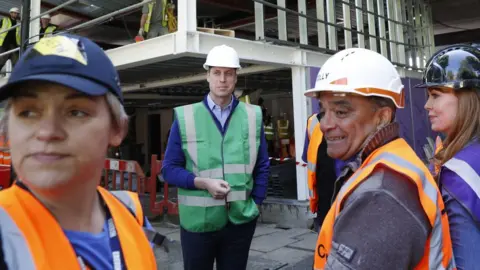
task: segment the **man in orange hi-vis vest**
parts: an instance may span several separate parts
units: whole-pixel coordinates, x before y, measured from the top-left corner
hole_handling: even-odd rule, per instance
[[[314,269],[448,269],[455,269],[447,217],[445,213],[442,198],[435,181],[427,168],[406,141],[399,137],[399,124],[394,122],[396,109],[404,107],[403,87],[400,76],[393,65],[383,56],[373,51],[359,48],[342,50],[330,58],[324,65],[318,75],[314,89],[306,91],[306,96],[319,98],[320,106],[320,128],[327,142],[327,152],[330,157],[347,162],[335,184],[335,199],[324,221],[317,240],[314,258]]]

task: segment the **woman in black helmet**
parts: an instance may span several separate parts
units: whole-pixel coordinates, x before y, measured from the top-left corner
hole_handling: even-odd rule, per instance
[[[428,92],[428,99],[425,105],[433,131],[443,133],[447,136],[443,141],[443,148],[434,156],[435,175],[440,186],[449,220],[454,255],[457,269],[480,269],[478,257],[480,253],[480,204],[480,64],[480,47],[473,45],[462,44],[448,47],[436,53],[428,62],[423,78],[423,84],[416,87],[426,87]]]

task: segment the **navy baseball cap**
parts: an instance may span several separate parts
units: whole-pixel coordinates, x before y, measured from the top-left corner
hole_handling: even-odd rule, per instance
[[[22,55],[15,66],[6,84],[0,88],[0,102],[14,95],[17,88],[15,86],[28,81],[42,81],[60,84],[91,96],[100,96],[110,92],[117,96],[123,105],[123,98],[120,86],[119,76],[113,64],[103,50],[103,49],[87,38],[69,34],[64,34],[55,36],[42,38],[35,44],[26,50]]]

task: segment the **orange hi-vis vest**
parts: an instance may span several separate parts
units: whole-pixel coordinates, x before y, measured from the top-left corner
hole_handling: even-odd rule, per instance
[[[407,177],[410,181],[414,182],[417,187],[421,204],[430,222],[432,229],[428,238],[425,244],[425,251],[422,259],[414,269],[428,270],[433,269],[456,269],[453,259],[452,247],[447,216],[444,211],[444,204],[437,185],[429,171],[404,139],[397,139],[377,149],[365,159],[361,166],[343,185],[327,215],[322,226],[317,242],[314,260],[314,270],[324,269],[332,245],[334,224],[336,219],[342,209],[343,204],[351,193],[379,167],[385,167]]]
[[[435,146],[434,155],[438,154],[443,148],[443,142],[440,136],[437,136],[436,139]],[[440,164],[433,164],[434,168],[434,171],[435,175],[438,175],[440,171],[441,167]]]
[[[307,127],[309,139],[309,143],[307,153],[307,172],[309,193],[310,209],[312,213],[316,213],[318,205],[318,200],[319,200],[316,187],[316,168],[318,152],[319,148],[323,138],[323,134],[320,129],[320,124],[317,117],[317,113],[308,118]]]
[[[0,227],[3,246],[4,260],[9,269],[35,270],[81,270],[82,266],[72,246],[52,214],[28,191],[17,185],[0,192]],[[143,224],[143,213],[137,194],[125,191],[110,192],[99,186],[97,190],[103,199],[111,214],[123,255],[126,269],[153,270],[157,269],[156,262],[152,248],[142,228]]]

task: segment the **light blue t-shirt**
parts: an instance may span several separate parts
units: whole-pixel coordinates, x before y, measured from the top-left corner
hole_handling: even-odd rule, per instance
[[[112,252],[108,230],[108,224],[106,220],[103,229],[103,231],[97,234],[84,232],[64,230],[65,235],[69,240],[77,255],[81,257],[86,262],[94,269],[110,270],[114,270]],[[152,226],[146,218],[144,227],[154,230]],[[153,247],[153,243],[151,243],[152,249]]]

